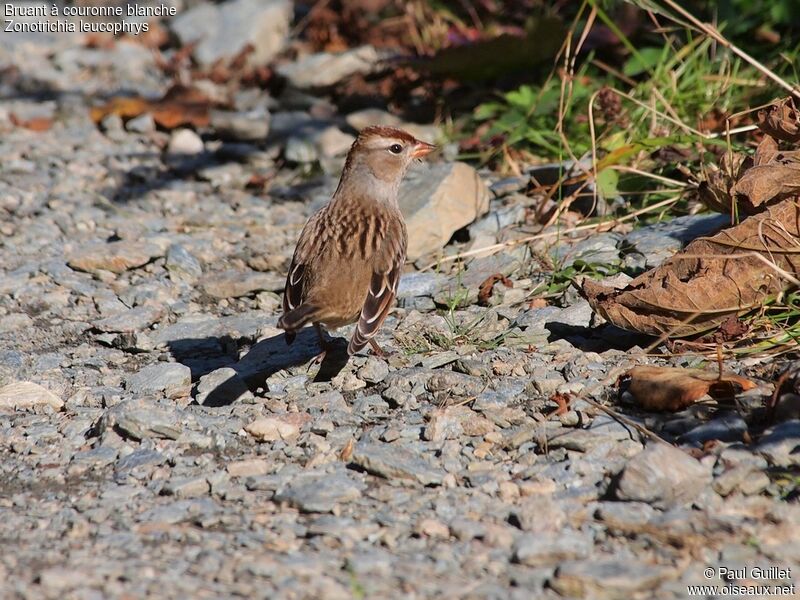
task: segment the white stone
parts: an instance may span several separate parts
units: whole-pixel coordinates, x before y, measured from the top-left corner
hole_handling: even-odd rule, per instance
[[[49,406],[56,410],[61,410],[65,403],[58,397],[44,387],[32,382],[16,382],[0,387],[0,410],[6,411],[29,410],[39,406]]]
[[[202,153],[204,149],[204,145],[202,140],[198,134],[189,129],[178,129],[173,132],[168,145],[167,153],[174,155],[192,155]]]

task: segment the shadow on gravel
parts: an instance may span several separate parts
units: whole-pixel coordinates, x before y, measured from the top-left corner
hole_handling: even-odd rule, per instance
[[[221,337],[191,338],[175,340],[168,343],[169,350],[178,362],[190,367],[193,381],[219,368],[227,367],[235,371],[235,375],[220,383],[210,391],[203,402],[203,406],[224,406],[233,403],[244,391],[243,382],[251,392],[265,387],[265,380],[280,370],[308,363],[321,352],[316,333],[311,327],[299,331],[293,345],[287,345],[283,334],[262,340],[253,345],[239,361],[234,358],[237,354],[236,341],[227,336]],[[335,338],[329,341],[329,349],[314,378],[315,382],[328,381],[337,375],[348,362],[347,343],[344,338]],[[312,371],[317,367],[312,364],[308,370]]]
[[[544,326],[551,333],[547,341],[552,342],[560,339],[564,339],[577,348],[585,352],[601,352],[611,349],[628,351],[635,347],[647,347],[655,338],[641,334],[627,331],[610,324],[598,327],[585,327],[553,322]]]

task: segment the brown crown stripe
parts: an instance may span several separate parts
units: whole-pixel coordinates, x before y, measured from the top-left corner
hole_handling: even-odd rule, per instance
[[[395,139],[413,143],[417,142],[416,138],[405,131],[393,127],[381,126],[370,126],[362,129],[358,137],[360,141],[370,137],[382,137]]]

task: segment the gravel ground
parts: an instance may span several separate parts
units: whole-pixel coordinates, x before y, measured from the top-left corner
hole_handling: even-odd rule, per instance
[[[234,109],[200,130],[157,131],[149,114],[126,122],[112,114],[98,126],[89,116],[89,100],[130,89],[158,98],[171,83],[148,50],[124,41],[104,50],[86,46],[79,35],[13,34],[0,37],[0,412],[0,595],[4,598],[653,598],[687,598],[687,585],[724,585],[723,569],[747,569],[730,580],[741,585],[792,585],[800,569],[800,510],[795,499],[785,497],[774,473],[797,473],[800,420],[787,420],[751,439],[747,426],[771,388],[763,385],[742,397],[736,409],[707,402],[673,415],[645,414],[619,402],[610,384],[627,367],[651,361],[640,353],[649,342],[606,325],[571,291],[557,305],[531,307],[526,295],[547,276],[527,245],[439,270],[420,270],[458,230],[445,255],[527,235],[528,176],[506,179],[440,158],[433,166],[419,166],[404,188],[415,258],[404,277],[399,303],[377,339],[392,355],[344,357],[344,343],[320,366],[308,363],[318,351],[313,330],[304,330],[290,348],[276,326],[286,266],[303,221],[328,198],[357,124],[393,119],[387,112],[338,114],[310,78],[307,55],[279,67],[297,92],[276,98],[253,88],[235,93]],[[656,264],[692,237],[720,226],[725,220],[701,215],[627,233],[604,233],[545,247],[565,265],[579,258],[643,269]],[[579,397],[609,404],[676,445],[653,442]],[[476,305],[479,285],[496,272],[508,276],[514,287],[497,284],[488,307]],[[349,55],[340,75],[373,67],[375,50]],[[219,21],[227,39],[245,39],[249,19]],[[567,412],[554,415],[556,393],[576,396]],[[37,117],[52,123],[42,132],[18,124]],[[219,48],[207,43],[196,61],[209,60]],[[255,175],[269,180],[262,191],[247,185]],[[436,127],[416,124],[414,132],[436,136]],[[423,231],[433,218],[445,231]],[[252,10],[252,3],[236,0],[239,11]],[[677,357],[668,364],[687,365],[694,359]]]

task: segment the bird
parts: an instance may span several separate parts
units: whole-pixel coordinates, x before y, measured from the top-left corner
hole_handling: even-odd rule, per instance
[[[407,240],[406,225],[398,204],[400,183],[412,162],[432,152],[437,146],[419,140],[404,130],[385,126],[370,126],[361,130],[349,150],[338,185],[330,201],[309,218],[299,236],[287,275],[282,306],[283,312],[277,327],[284,329],[286,344],[292,344],[298,330],[310,323],[315,327],[323,351],[314,359],[321,362],[329,348],[322,330],[358,323],[346,349],[351,357],[369,344],[376,355],[385,355],[374,338],[393,304],[406,256]]]

